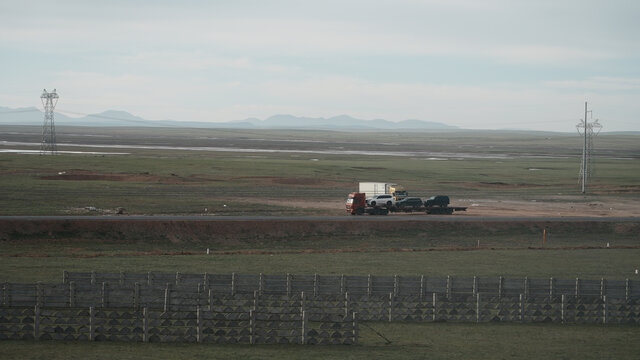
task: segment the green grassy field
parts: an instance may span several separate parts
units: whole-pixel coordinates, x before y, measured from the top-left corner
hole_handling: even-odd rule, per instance
[[[89,257],[59,256],[39,257],[3,257],[0,272],[3,280],[15,282],[62,282],[62,271],[140,272],[145,273],[149,271],[166,272],[226,274],[233,272],[244,274],[291,274],[350,275],[422,275],[440,277],[452,276],[471,277],[475,275],[488,277],[492,276],[546,278],[551,277],[569,279],[580,277],[586,279],[614,279],[637,278],[633,271],[639,266],[637,260],[640,255],[639,249],[600,249],[596,250],[492,250],[458,251],[322,253],[206,255],[124,255]]]
[[[359,346],[275,346],[57,342],[1,341],[0,350],[8,359],[112,359],[140,359],[235,358],[262,359],[266,358],[355,359],[399,358],[408,359],[434,358],[438,359],[455,358],[482,359],[509,358],[544,359],[553,358],[610,359],[635,359],[640,349],[640,344],[636,340],[640,333],[640,327],[612,325],[501,324],[426,323],[361,323],[361,337]],[[17,282],[49,281],[62,282],[62,271],[112,271],[143,272],[151,270],[160,272],[221,273],[313,274],[387,274],[443,276],[448,275],[466,277],[475,275],[515,277],[600,278],[618,279],[631,277],[640,255],[640,250],[618,249],[597,250],[510,250],[446,251],[394,253],[280,254],[246,255],[212,255],[83,257],[55,256],[42,258],[2,257],[0,272],[6,279]],[[389,343],[377,333],[389,339]]]
[[[392,133],[385,144],[373,144],[368,139],[381,137],[377,132],[278,131],[165,129],[105,129],[73,128],[59,130],[58,142],[97,145],[130,144],[166,147],[158,149],[119,149],[61,146],[60,150],[121,151],[128,155],[65,154],[45,156],[0,153],[0,215],[40,215],[89,214],[83,208],[113,209],[124,206],[129,214],[200,214],[205,207],[221,215],[283,215],[336,214],[325,208],[303,208],[270,204],[267,199],[284,198],[333,201],[357,189],[357,181],[392,181],[405,185],[416,196],[429,196],[442,191],[456,198],[475,198],[558,201],[591,202],[602,198],[630,200],[639,199],[640,159],[639,135],[606,135],[597,137],[597,177],[590,194],[582,197],[577,184],[581,140],[576,136],[534,133]],[[560,250],[552,247],[569,246],[637,245],[638,234],[621,232],[612,241],[607,232],[584,232],[553,228],[547,250],[531,250],[526,247],[540,245],[541,234],[526,228],[487,235],[461,231],[436,238],[409,231],[395,234],[381,233],[363,236],[330,236],[302,238],[270,238],[226,244],[216,250],[275,250],[265,254],[204,255],[208,242],[139,241],[134,243],[59,239],[53,243],[0,239],[0,280],[14,282],[61,281],[63,271],[95,271],[217,273],[399,275],[511,277],[617,279],[634,278],[640,256],[640,249],[606,249]],[[341,347],[51,342],[0,341],[0,359],[76,359],[287,358],[328,359],[426,358],[635,359],[640,352],[640,327],[605,325],[400,323],[374,323],[362,325],[360,346]],[[0,130],[0,140],[39,143],[39,127]],[[284,149],[299,152],[267,153],[167,149],[172,146],[194,146]],[[409,156],[333,154],[325,150],[429,152]],[[305,249],[349,249],[357,252],[286,253]],[[163,255],[159,252],[200,251],[201,255]],[[421,251],[376,251],[390,248],[407,248]],[[446,247],[462,247],[467,251],[441,251]],[[486,249],[473,250],[478,239]],[[392,341],[388,344],[368,326]],[[78,174],[91,177],[71,178],[64,174]]]
[[[174,344],[55,342],[28,343],[15,341],[0,341],[0,350],[7,359],[114,359],[318,359],[513,359],[636,359],[640,348],[640,344],[637,340],[639,332],[636,326],[619,326],[536,324],[463,324],[441,323],[370,323],[371,327],[391,341],[390,345],[372,330],[361,326],[360,346],[315,346],[267,345],[241,346],[236,345]]]
[[[205,208],[214,209],[220,214],[239,215],[256,214],[279,215],[306,214],[331,214],[330,210],[291,208],[264,203],[263,199],[278,198],[312,199],[318,201],[341,199],[356,189],[358,181],[392,181],[405,185],[412,195],[425,197],[444,192],[455,198],[489,198],[548,199],[559,195],[580,197],[577,177],[580,167],[580,137],[563,135],[479,132],[431,133],[392,133],[384,144],[373,143],[368,139],[380,137],[380,133],[361,132],[152,129],[96,129],[73,128],[60,131],[58,143],[88,144],[93,146],[146,145],[161,148],[100,148],[59,146],[58,150],[124,152],[128,155],[60,154],[56,157],[0,153],[0,214],[69,214],[87,207],[102,209],[126,208],[130,214],[199,214]],[[637,145],[640,135],[602,135],[597,140],[596,178],[590,198],[578,198],[589,202],[599,196],[638,197],[637,181],[640,177],[640,150]],[[38,127],[0,134],[2,140],[39,143]],[[179,150],[171,147],[232,147],[246,149],[280,149],[292,152],[270,152]],[[89,179],[65,177],[65,174],[92,174]],[[238,198],[252,199],[251,207],[233,201]],[[383,155],[379,152],[414,152],[403,156]],[[37,145],[16,147],[38,149]],[[378,155],[364,155],[360,152],[373,152]],[[114,174],[122,177],[118,179],[109,178]]]

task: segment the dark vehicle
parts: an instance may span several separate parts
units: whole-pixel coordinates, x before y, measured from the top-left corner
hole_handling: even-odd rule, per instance
[[[410,197],[402,199],[396,202],[395,206],[399,209],[405,211],[419,210],[423,208],[423,203],[422,199],[415,197]]]
[[[437,195],[439,196],[433,196],[424,202],[424,206],[428,208],[431,207],[446,207],[450,204],[450,200],[448,196]]]

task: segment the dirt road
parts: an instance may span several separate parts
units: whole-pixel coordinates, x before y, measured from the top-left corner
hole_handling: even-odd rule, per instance
[[[558,197],[543,201],[502,200],[484,199],[451,199],[453,206],[469,207],[466,212],[458,212],[453,216],[480,216],[497,217],[501,216],[516,217],[544,217],[548,216],[559,217],[640,217],[640,203],[631,199],[627,199],[620,197],[600,197],[596,200],[588,201],[578,197]],[[344,215],[345,201],[340,199],[330,201],[312,202],[292,198],[290,199],[259,199],[259,203],[282,206],[289,206],[304,209],[316,208],[326,210],[330,210],[332,215]],[[256,199],[247,199],[247,203],[251,202],[255,203]],[[243,199],[233,199],[238,202]]]

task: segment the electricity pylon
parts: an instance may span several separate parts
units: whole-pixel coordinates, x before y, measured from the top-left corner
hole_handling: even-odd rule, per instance
[[[47,92],[45,88],[41,96],[41,100],[45,110],[40,153],[42,155],[49,153],[54,156],[57,152],[57,150],[54,119],[54,110],[59,97],[55,89],[51,92]]]
[[[585,102],[585,117],[576,126],[579,134],[584,137],[583,147],[581,168],[579,176],[579,181],[581,184],[581,191],[584,195],[586,192],[587,182],[594,176],[593,166],[593,137],[598,135],[602,128],[602,126],[597,119],[588,123],[587,116],[590,112],[592,118],[592,111],[588,111],[587,102]]]

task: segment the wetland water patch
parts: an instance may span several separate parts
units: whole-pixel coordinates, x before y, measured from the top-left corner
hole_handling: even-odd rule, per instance
[[[340,155],[394,156],[405,157],[426,158],[431,160],[440,159],[518,159],[522,158],[535,159],[567,158],[570,156],[560,156],[506,153],[487,153],[465,152],[438,152],[416,151],[398,151],[388,150],[384,151],[368,150],[346,150],[330,149],[316,150],[294,149],[273,149],[230,147],[194,147],[151,145],[132,145],[90,144],[57,143],[58,147],[73,147],[94,148],[117,149],[136,149],[198,151],[225,152],[264,153],[294,153],[315,154]],[[0,141],[0,146],[40,146],[39,143],[16,142]]]

